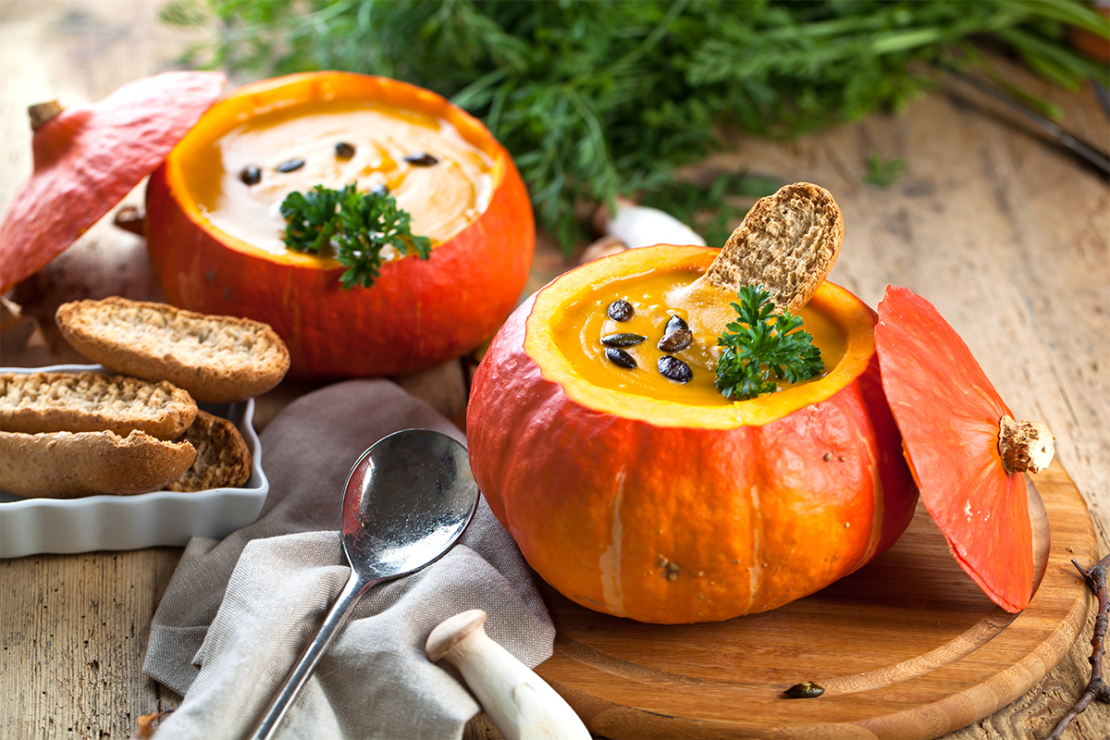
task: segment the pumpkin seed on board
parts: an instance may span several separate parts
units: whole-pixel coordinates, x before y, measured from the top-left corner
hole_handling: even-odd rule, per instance
[[[800,698],[814,698],[822,695],[826,691],[823,687],[813,682],[808,681],[802,683],[796,684],[782,692],[789,698],[795,699]]]

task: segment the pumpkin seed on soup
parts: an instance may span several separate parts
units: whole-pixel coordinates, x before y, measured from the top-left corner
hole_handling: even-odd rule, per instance
[[[617,333],[604,336],[601,339],[602,344],[611,347],[626,347],[638,345],[646,340],[645,336],[632,333]]]
[[[404,157],[404,161],[417,166],[431,166],[437,164],[439,160],[432,155],[422,152],[407,155]]]
[[[261,172],[260,168],[254,165],[249,165],[242,170],[240,174],[241,181],[248,185],[254,185],[261,181]]]
[[[667,322],[664,330],[666,334],[682,331],[689,331],[688,323],[678,315],[671,315]]]
[[[340,142],[335,145],[335,152],[337,157],[344,160],[350,160],[354,155],[356,150],[354,146],[346,142]]]
[[[623,299],[619,299],[609,304],[607,308],[607,315],[616,322],[625,322],[631,319],[634,313],[634,309],[630,303]]]
[[[618,348],[610,347],[605,350],[605,354],[609,361],[620,367],[628,369],[634,369],[638,366],[635,360],[628,352]]]
[[[376,183],[371,186],[369,192],[373,194],[380,195],[385,195],[389,193],[388,187],[384,184],[380,183]]]
[[[688,383],[692,378],[692,372],[689,366],[681,360],[671,355],[665,355],[659,359],[657,366],[660,373],[665,377],[673,381],[680,383]]]
[[[689,329],[682,330],[668,331],[663,337],[658,344],[659,349],[666,352],[675,352],[685,349],[690,346],[693,340],[693,334]]]
[[[285,173],[296,171],[305,165],[305,160],[300,158],[288,160],[278,165],[276,169],[278,172]]]

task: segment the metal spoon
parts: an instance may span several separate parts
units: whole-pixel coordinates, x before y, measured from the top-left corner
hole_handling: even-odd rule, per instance
[[[341,524],[344,551],[352,569],[351,576],[320,629],[276,695],[251,738],[260,740],[272,738],[285,714],[359,600],[369,588],[381,582],[410,574],[441,558],[460,537],[474,515],[478,499],[478,488],[470,470],[466,450],[461,444],[444,434],[427,430],[406,430],[387,436],[366,450],[354,465],[345,484]]]

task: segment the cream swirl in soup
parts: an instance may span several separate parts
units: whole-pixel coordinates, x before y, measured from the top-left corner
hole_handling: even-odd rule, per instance
[[[202,213],[221,231],[277,255],[287,250],[282,240],[286,224],[279,210],[282,202],[291,191],[307,191],[320,184],[337,190],[353,182],[364,193],[384,186],[400,207],[412,215],[411,233],[431,237],[434,246],[451,238],[486,210],[493,191],[492,158],[465,140],[452,124],[441,118],[384,104],[337,101],[290,106],[252,116],[214,141],[190,166],[190,188]]]

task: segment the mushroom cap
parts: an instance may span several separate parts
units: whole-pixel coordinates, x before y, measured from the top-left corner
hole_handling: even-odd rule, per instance
[[[1032,596],[1034,568],[1032,533],[1024,475],[1007,473],[998,447],[1001,418],[1012,415],[963,340],[929,302],[905,288],[890,286],[878,308],[879,322],[874,330],[884,392],[903,438],[904,451],[926,509],[946,539],[957,562],[995,603],[1011,613],[1024,609]]]
[[[4,290],[46,265],[100,219],[161,162],[220,95],[227,81],[224,74],[217,72],[174,71],[127,82],[97,104],[65,109],[36,128],[33,135],[34,171],[14,199],[0,229],[0,289]]]

